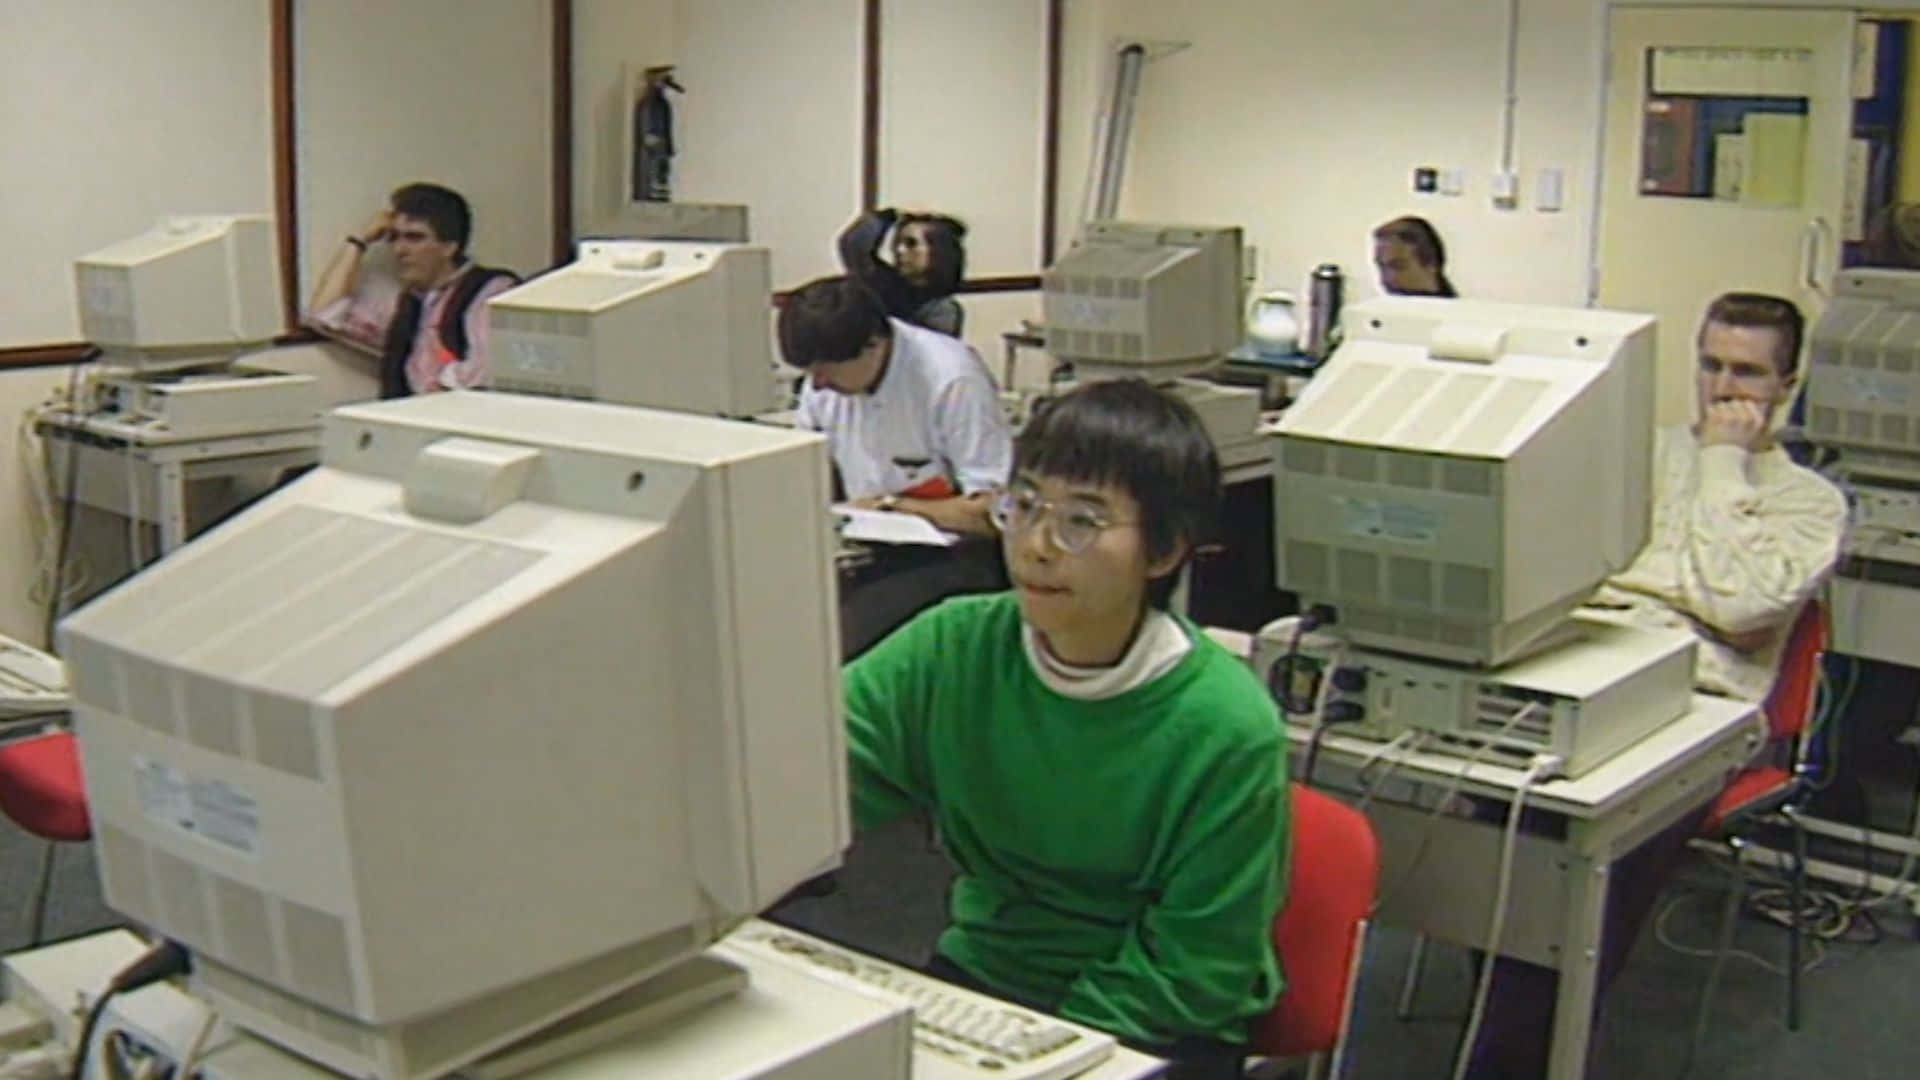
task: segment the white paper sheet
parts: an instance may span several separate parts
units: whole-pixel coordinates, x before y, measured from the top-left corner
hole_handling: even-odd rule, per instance
[[[842,504],[833,506],[834,514],[843,521],[841,535],[847,540],[886,544],[910,544],[950,547],[958,541],[959,535],[941,530],[925,519],[915,514],[865,509]]]

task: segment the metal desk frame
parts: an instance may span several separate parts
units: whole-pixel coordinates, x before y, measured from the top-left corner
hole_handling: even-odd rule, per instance
[[[320,457],[319,426],[249,434],[173,441],[142,441],[115,424],[61,412],[44,416],[35,427],[45,442],[55,495],[63,499],[69,470],[68,452],[78,449],[75,486],[81,503],[124,516],[157,523],[159,530],[159,550],[162,556],[180,547],[189,538],[185,488],[194,481],[234,476],[261,470],[290,468],[316,464]],[[128,497],[127,458],[139,471],[137,481],[145,491],[137,498]]]
[[[1509,916],[1500,954],[1560,970],[1549,1071],[1550,1080],[1575,1080],[1585,1074],[1609,876],[1614,863],[1647,839],[1717,795],[1727,775],[1747,762],[1765,739],[1764,719],[1753,705],[1697,695],[1693,711],[1580,779],[1543,782],[1530,791],[1527,807],[1566,819],[1564,840],[1522,832],[1517,840]],[[1375,920],[1472,947],[1485,947],[1502,838],[1500,826],[1443,812],[1433,820],[1429,850],[1405,884],[1376,913]],[[1367,810],[1381,841],[1383,889],[1399,884],[1428,821],[1430,801],[1451,784],[1465,760],[1450,755],[1410,753]],[[1347,776],[1383,744],[1374,740],[1331,733],[1322,740],[1321,770],[1328,777]],[[1473,768],[1461,791],[1510,802],[1523,771],[1484,763]],[[1296,757],[1305,753],[1312,732],[1303,725],[1289,725],[1289,743]]]

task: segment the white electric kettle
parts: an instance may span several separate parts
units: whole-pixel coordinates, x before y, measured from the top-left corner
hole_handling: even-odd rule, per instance
[[[1269,291],[1256,296],[1250,301],[1247,313],[1246,330],[1247,337],[1257,353],[1269,357],[1284,357],[1296,355],[1299,351],[1300,323],[1296,313],[1296,299],[1293,293],[1282,291]]]

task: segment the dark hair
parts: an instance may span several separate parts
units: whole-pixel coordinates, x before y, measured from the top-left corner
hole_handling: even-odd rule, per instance
[[[903,229],[910,225],[923,225],[931,252],[930,269],[924,291],[936,295],[949,295],[956,291],[965,278],[965,249],[962,242],[967,234],[967,226],[960,220],[948,215],[925,213],[906,213],[897,218],[896,229]]]
[[[471,234],[471,211],[465,198],[450,188],[430,183],[418,182],[405,185],[395,190],[389,199],[393,213],[425,221],[440,241],[455,243],[455,257],[463,256]]]
[[[820,363],[838,363],[854,359],[874,338],[891,336],[885,309],[868,289],[843,275],[813,280],[789,294],[779,312],[777,324],[778,341],[786,364],[804,369]]]
[[[1874,216],[1866,231],[1864,242],[1865,266],[1888,267],[1904,269],[1920,269],[1920,203],[1905,202],[1890,204]]]
[[[1771,329],[1777,334],[1776,367],[1782,377],[1792,377],[1796,372],[1804,331],[1804,317],[1795,303],[1784,298],[1766,294],[1739,292],[1729,292],[1717,297],[1708,307],[1701,329],[1703,335],[1707,324],[1718,323],[1729,326]]]
[[[1221,469],[1216,450],[1199,417],[1186,401],[1134,377],[1089,383],[1041,406],[1014,441],[1013,477],[1029,472],[1077,483],[1112,487],[1125,492],[1139,504],[1141,529],[1150,559],[1162,559],[1184,542],[1190,559],[1194,549],[1212,538],[1222,499]],[[1148,601],[1154,608],[1167,608],[1178,579],[1178,568],[1148,585]]]
[[[1449,298],[1458,296],[1445,272],[1446,255],[1444,244],[1434,226],[1423,217],[1409,215],[1397,218],[1376,228],[1373,234],[1375,241],[1392,241],[1408,246],[1419,263],[1435,270],[1439,290],[1432,295]]]

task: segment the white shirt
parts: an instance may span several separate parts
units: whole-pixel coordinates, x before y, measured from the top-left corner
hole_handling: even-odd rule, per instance
[[[956,494],[970,494],[1005,486],[1011,466],[1013,442],[990,375],[976,352],[956,339],[889,318],[892,346],[880,383],[868,393],[850,395],[814,387],[809,379],[801,392],[796,413],[797,427],[826,434],[849,500],[910,493],[944,477]]]
[[[1663,428],[1656,433],[1652,521],[1648,545],[1625,570],[1608,581],[1592,600],[1593,606],[1623,610],[1639,625],[1690,629],[1700,639],[1695,680],[1699,688],[1754,702],[1763,701],[1771,687],[1790,628],[1800,609],[1824,583],[1837,560],[1847,520],[1846,501],[1830,482],[1793,462],[1778,446],[1755,454],[1734,445],[1701,446],[1688,427]],[[1760,647],[1742,651],[1727,643],[1722,636],[1758,632],[1768,634]]]
[[[1068,664],[1050,655],[1034,629],[1023,622],[1022,635],[1026,655],[1040,681],[1052,691],[1065,697],[1091,701],[1107,700],[1150,683],[1173,669],[1193,649],[1193,644],[1177,620],[1163,610],[1149,609],[1135,638],[1119,662],[1109,667],[1091,668]]]

